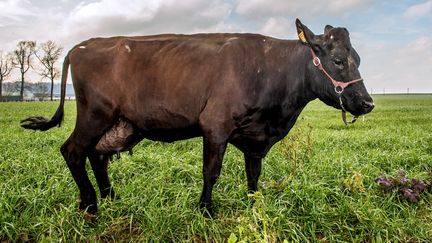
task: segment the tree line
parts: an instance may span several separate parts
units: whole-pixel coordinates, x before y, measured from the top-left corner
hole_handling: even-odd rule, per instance
[[[17,70],[19,75],[17,91],[19,91],[19,98],[22,102],[24,99],[24,95],[26,79],[26,75],[30,69],[31,69],[41,76],[41,79],[47,79],[51,82],[50,99],[53,100],[54,80],[59,76],[60,72],[58,68],[55,65],[62,53],[63,47],[53,41],[47,41],[37,45],[35,41],[20,41],[12,52],[8,53],[0,52],[0,101],[3,101],[3,83],[10,78],[13,70]]]

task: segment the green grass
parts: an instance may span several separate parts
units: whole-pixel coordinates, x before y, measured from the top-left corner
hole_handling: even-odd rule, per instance
[[[93,225],[86,222],[84,215],[77,210],[78,190],[58,150],[73,129],[75,114],[75,102],[67,102],[64,126],[42,133],[19,128],[19,120],[31,115],[52,116],[57,106],[58,102],[0,103],[0,241],[106,241],[131,242],[152,241],[196,242],[257,241],[269,242],[296,241],[350,242],[355,241],[389,241],[393,242],[428,241],[432,238],[432,195],[430,190],[422,194],[419,204],[410,203],[396,193],[384,194],[373,181],[381,174],[394,174],[401,168],[405,169],[410,177],[425,178],[432,169],[432,95],[389,95],[375,97],[376,108],[367,118],[365,122],[359,121],[353,126],[344,127],[339,112],[317,101],[309,104],[288,136],[280,143],[276,144],[265,159],[260,184],[260,192],[254,195],[256,202],[251,206],[246,194],[246,179],[242,154],[232,146],[228,148],[223,165],[222,174],[213,193],[216,214],[213,220],[202,216],[197,206],[202,186],[201,163],[201,139],[194,139],[168,144],[145,140],[135,147],[133,157],[123,153],[121,160],[114,160],[110,165],[109,173],[120,200],[99,202],[97,224]]]

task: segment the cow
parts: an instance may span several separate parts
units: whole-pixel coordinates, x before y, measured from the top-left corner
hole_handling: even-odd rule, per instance
[[[79,208],[93,215],[97,213],[97,196],[86,171],[85,164],[88,158],[95,176],[102,198],[114,198],[115,194],[107,173],[107,167],[110,156],[130,149],[144,138],[156,141],[170,142],[197,137],[203,137],[203,188],[199,203],[201,210],[212,212],[212,189],[220,174],[224,154],[229,142],[244,154],[248,191],[252,193],[258,190],[258,179],[261,173],[262,161],[272,146],[286,136],[307,104],[317,98],[326,104],[358,117],[371,111],[374,107],[373,100],[367,92],[359,72],[360,58],[351,44],[348,30],[327,25],[322,35],[316,35],[297,18],[296,25],[299,40],[283,40],[257,34],[220,33],[185,35],[170,34],[130,37],[92,38],[77,45],[67,53],[64,60],[61,82],[61,100],[57,110],[51,119],[37,116],[21,120],[21,126],[28,129],[45,131],[55,126],[60,126],[64,115],[65,87],[70,65],[76,99],[77,114],[75,128],[60,150],[80,191]]]

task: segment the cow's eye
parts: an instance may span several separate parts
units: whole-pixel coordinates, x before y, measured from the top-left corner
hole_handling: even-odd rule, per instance
[[[335,65],[339,68],[343,68],[343,61],[340,59],[334,59],[333,61]]]

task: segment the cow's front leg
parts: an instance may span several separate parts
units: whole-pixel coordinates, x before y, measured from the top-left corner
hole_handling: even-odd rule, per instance
[[[212,190],[214,185],[220,174],[222,165],[223,156],[226,149],[227,143],[226,141],[218,141],[211,137],[204,136],[203,147],[203,177],[204,181],[202,194],[200,200],[200,209],[206,209],[212,215],[211,205],[212,207]]]
[[[255,193],[258,189],[258,180],[261,173],[262,163],[262,158],[258,157],[252,157],[245,154],[244,156],[245,160],[245,166],[248,184],[248,193]]]

